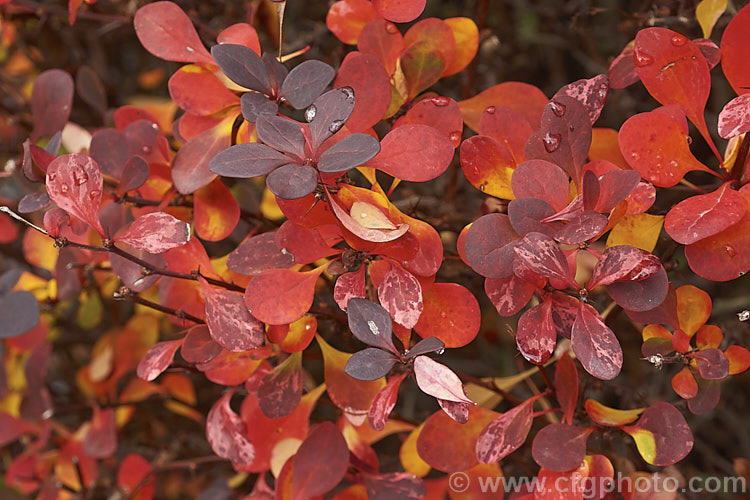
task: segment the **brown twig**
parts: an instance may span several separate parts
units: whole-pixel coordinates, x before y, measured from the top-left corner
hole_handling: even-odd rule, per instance
[[[181,319],[186,319],[198,324],[206,324],[204,320],[182,310],[168,307],[151,301],[134,294],[131,290],[125,287],[123,287],[112,296],[116,300],[127,300],[174,316]]]

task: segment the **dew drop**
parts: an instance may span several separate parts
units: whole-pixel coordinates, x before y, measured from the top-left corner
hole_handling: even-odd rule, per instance
[[[692,142],[692,138],[689,136],[687,136],[687,142],[689,146]]]
[[[441,311],[440,313],[440,317],[444,319],[447,318],[447,313],[445,311]]]
[[[351,87],[347,86],[339,88],[348,100],[353,100],[355,97],[354,91]]]
[[[671,160],[670,162],[670,166],[674,168],[676,168],[680,165],[679,164],[676,160]]]
[[[658,152],[655,156],[655,158],[658,162],[659,161],[664,157],[659,153]]]
[[[491,115],[495,113],[496,109],[496,107],[494,106],[490,106],[485,109],[485,111],[486,113]]]
[[[394,34],[398,33],[398,29],[397,28],[393,23],[387,22],[385,26],[386,31],[390,34]]]
[[[309,330],[311,329],[311,325],[310,324],[306,324],[305,326],[305,330]]]
[[[194,52],[194,49],[192,47],[188,46],[186,46],[185,49],[187,52],[192,53]]]
[[[445,350],[444,348],[440,348],[437,352],[436,350],[436,354],[440,355],[444,354]]]
[[[542,139],[542,140],[545,149],[549,154],[557,150],[560,144],[561,138],[561,134],[551,134],[547,132]]]
[[[461,138],[462,132],[458,131],[454,131],[450,133],[449,138],[454,142],[458,142]]]
[[[289,252],[285,247],[280,249],[280,253],[284,255],[288,255],[289,253]]]
[[[552,110],[555,115],[559,117],[561,117],[565,114],[566,108],[566,106],[558,102],[554,101],[550,101],[549,106]]]
[[[361,214],[360,212],[360,218],[364,219],[367,218],[368,215],[366,213],[362,212]]]
[[[74,181],[77,186],[81,186],[82,185],[88,181],[88,175],[82,170],[74,170],[73,175]]]
[[[159,128],[157,124],[156,123],[152,123],[152,125],[151,125],[154,130],[159,130]]]
[[[101,192],[98,190],[92,190],[89,195],[90,199],[94,200],[95,199],[101,195]]]
[[[575,129],[574,125],[571,122],[568,127],[570,132],[573,132]]]
[[[639,154],[636,152],[631,152],[631,156],[633,160],[637,161],[639,158]]]
[[[441,96],[433,97],[432,101],[434,105],[440,107],[444,107],[450,104],[450,98]]]
[[[480,191],[484,192],[486,190],[486,186],[485,184],[481,184],[479,187]]]
[[[60,190],[63,194],[68,192],[69,191],[69,187],[67,184],[63,183],[60,187]]]
[[[597,93],[598,93],[598,97],[603,100],[607,97],[608,93],[608,89],[606,88],[600,88]]]
[[[653,64],[654,60],[651,55],[641,50],[636,49],[634,53],[635,61],[635,65],[638,67],[644,67]]]
[[[312,104],[306,109],[305,114],[305,118],[308,123],[312,122],[316,115],[317,111],[316,105]]]
[[[70,109],[68,105],[64,105],[63,108],[63,110],[67,112]]]
[[[144,145],[142,148],[142,152],[145,154],[149,154],[151,151],[151,147],[147,145]]]
[[[687,41],[686,37],[680,34],[675,34],[670,40],[673,45],[678,47],[681,46],[685,45]]]
[[[737,251],[736,250],[733,246],[726,244],[724,247],[724,249],[729,257],[734,257],[737,255]]]
[[[330,125],[328,129],[330,133],[335,133],[341,129],[345,122],[345,120],[333,120]]]

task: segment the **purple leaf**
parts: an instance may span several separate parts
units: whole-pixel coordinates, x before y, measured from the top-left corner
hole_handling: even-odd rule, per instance
[[[119,179],[125,166],[127,161],[131,158],[131,150],[123,132],[110,128],[105,128],[97,131],[93,134],[90,145],[90,156],[95,159],[101,167],[103,173]]]
[[[505,278],[513,275],[514,246],[518,240],[518,236],[512,227],[508,216],[504,214],[488,214],[474,221],[467,231],[465,244],[467,261],[474,271],[488,278]]]
[[[517,199],[526,198],[535,198],[543,200],[553,207],[553,214],[567,206],[570,193],[569,179],[567,174],[555,164],[544,160],[529,160],[521,163],[514,169],[511,180],[512,190]]]
[[[215,341],[225,349],[234,352],[248,351],[263,345],[265,332],[263,324],[249,313],[242,294],[225,289],[213,288],[202,276],[198,277],[204,295],[206,310],[206,321],[211,335]]]
[[[577,468],[583,460],[586,454],[586,442],[591,430],[560,423],[548,425],[539,431],[534,438],[532,446],[532,455],[537,464],[546,469],[558,472],[568,471]]]
[[[190,328],[184,338],[182,346],[180,350],[181,356],[190,363],[206,363],[216,357],[224,351],[222,347],[212,339],[207,325],[196,325]]]
[[[641,281],[622,281],[613,283],[607,286],[607,291],[611,297],[615,302],[626,310],[639,312],[651,310],[659,306],[665,299],[669,291],[669,282],[664,268],[660,265],[660,269],[655,274]]]
[[[428,337],[421,340],[410,349],[405,355],[405,361],[424,354],[436,352],[440,355],[445,346],[445,345],[441,340],[436,337]]]
[[[254,51],[247,47],[241,45],[229,44],[220,44],[212,47],[211,52],[214,59],[224,74],[230,79],[239,85],[243,87],[261,92],[267,95],[271,95],[271,85],[268,72],[262,60]]]
[[[133,291],[138,293],[147,289],[160,279],[160,275],[156,274],[144,274],[144,268],[140,265],[135,263],[116,254],[112,253],[109,257],[112,268],[122,281],[124,285]],[[123,250],[148,263],[157,269],[166,269],[166,262],[163,256],[158,254],[152,254],[121,243]]]
[[[346,363],[345,368],[345,372],[350,376],[358,380],[362,380],[367,381],[376,380],[386,375],[394,365],[398,362],[398,358],[393,354],[377,348],[367,348],[353,354]]]
[[[46,191],[35,192],[27,194],[19,201],[18,210],[21,213],[31,213],[45,208],[51,204],[51,199]]]
[[[245,143],[232,146],[222,151],[212,158],[209,164],[209,170],[216,174],[228,177],[249,178],[268,174],[274,169],[291,161],[290,157],[270,147],[260,143]]]
[[[358,166],[364,164],[378,154],[380,150],[380,144],[377,139],[368,134],[362,133],[357,133],[347,136],[323,153],[318,160],[317,164],[318,168],[322,172],[329,172],[333,173],[344,172],[350,169]]]
[[[273,95],[279,95],[281,86],[290,71],[281,63],[278,60],[273,54],[266,52],[261,57],[263,63],[268,73]]]
[[[268,232],[262,234],[250,237],[238,246],[229,256],[227,260],[227,267],[231,270],[240,274],[247,275],[255,275],[269,269],[285,269],[291,267],[295,261],[294,255],[288,252],[283,252],[276,244],[276,232]]]
[[[540,233],[529,233],[517,244],[514,249],[516,256],[520,260],[533,271],[543,276],[560,280],[575,288],[578,287],[572,276],[565,256],[557,243],[548,236]]]
[[[278,106],[275,102],[268,99],[264,94],[257,92],[245,92],[241,98],[241,109],[243,117],[249,122],[256,122],[258,116],[263,114],[276,115],[278,111]]]
[[[266,179],[267,188],[278,197],[289,200],[298,199],[308,195],[314,191],[318,184],[318,171],[314,168],[310,166],[296,163],[289,163],[273,170]]]
[[[686,356],[694,361],[700,375],[703,379],[710,380],[719,380],[728,376],[729,372],[729,361],[721,350],[716,348],[703,349],[689,354]]]
[[[426,494],[426,486],[422,479],[411,474],[398,472],[397,473],[377,474],[364,474],[364,479],[368,500],[389,500],[393,499],[408,500],[421,500]]]
[[[291,70],[286,76],[281,86],[280,96],[283,98],[296,109],[300,109],[309,106],[323,91],[333,79],[336,73],[334,69],[329,65],[317,60],[309,60],[301,63]]]
[[[257,391],[259,407],[264,415],[270,418],[280,418],[290,414],[298,405],[302,394],[302,372],[301,363],[302,355],[300,351],[290,355],[286,360],[264,376]]]
[[[349,301],[347,311],[349,327],[354,335],[363,343],[389,351],[395,355],[398,354],[392,342],[392,326],[391,319],[387,311],[383,307],[368,300],[359,298],[353,298]]]
[[[31,98],[31,110],[34,127],[31,136],[33,142],[42,137],[50,137],[61,130],[67,122],[71,112],[74,94],[74,84],[73,79],[67,72],[57,69],[53,69],[42,72],[34,82]]]
[[[136,190],[144,184],[150,175],[150,169],[148,164],[144,159],[139,156],[132,156],[126,163],[121,174],[120,182],[117,188],[117,192],[120,197],[131,191]]]
[[[351,87],[340,87],[327,92],[316,99],[305,111],[305,118],[309,124],[311,139],[311,150],[316,151],[325,140],[341,129],[351,115],[355,105],[355,99],[354,92]]]
[[[304,147],[305,141],[302,129],[302,124],[290,119],[279,116],[261,115],[257,117],[256,126],[258,137],[265,144],[279,151],[295,155],[301,160],[305,159]]]
[[[0,338],[7,338],[16,336],[26,332],[37,326],[39,322],[39,306],[36,297],[29,291],[19,290],[0,297]]]

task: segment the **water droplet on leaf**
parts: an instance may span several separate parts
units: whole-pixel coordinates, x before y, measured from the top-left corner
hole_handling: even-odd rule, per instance
[[[440,96],[432,98],[432,101],[435,106],[442,107],[446,106],[450,103],[450,99],[447,97]]]
[[[436,354],[440,355],[444,354],[445,350],[444,348],[440,348],[437,352],[436,350]]]
[[[551,134],[547,132],[542,139],[542,141],[545,149],[549,154],[557,150],[560,144],[561,140],[561,134]]]
[[[452,141],[455,142],[459,141],[461,137],[462,133],[463,132],[457,131],[452,131],[449,136]]]
[[[678,47],[681,46],[685,45],[687,41],[686,37],[680,34],[675,34],[670,40],[673,45]]]
[[[692,138],[689,136],[687,136],[687,143],[690,144],[692,143]]]
[[[312,122],[316,115],[317,111],[316,105],[312,104],[306,109],[305,114],[305,118],[308,123]]]
[[[679,164],[678,163],[676,160],[671,160],[670,162],[670,166],[674,168],[677,168]]]
[[[486,190],[486,186],[485,184],[481,184],[479,187],[480,191],[484,192]]]
[[[142,148],[142,152],[145,154],[149,154],[151,152],[151,148],[150,146],[144,145]]]
[[[485,109],[485,111],[486,113],[491,115],[495,113],[496,109],[495,106],[490,106]]]
[[[566,106],[558,102],[554,101],[550,101],[549,106],[552,110],[555,115],[559,117],[561,117],[565,114],[566,108]]]
[[[192,53],[194,52],[194,49],[192,47],[188,46],[186,46],[185,49],[187,52]]]
[[[390,34],[394,34],[398,33],[398,29],[397,28],[393,23],[387,22],[385,26],[386,31]]]
[[[82,185],[88,181],[88,175],[82,170],[74,170],[73,175],[75,184],[78,186]]]
[[[352,100],[355,98],[354,90],[350,87],[348,86],[344,86],[346,87],[341,87],[341,90],[344,94],[347,99]]]
[[[736,250],[733,246],[726,244],[724,247],[724,248],[726,252],[729,257],[734,257],[737,255],[737,251]]]
[[[62,193],[67,193],[69,190],[69,186],[66,184],[61,184],[60,189]]]
[[[329,127],[329,132],[334,133],[335,133],[341,129],[345,122],[345,120],[335,120],[333,121],[332,121]]]
[[[647,53],[642,50],[636,49],[634,52],[634,59],[636,67],[644,67],[649,65],[653,63],[654,61],[653,57]]]
[[[91,200],[95,199],[100,196],[101,192],[98,190],[92,190],[89,195]]]

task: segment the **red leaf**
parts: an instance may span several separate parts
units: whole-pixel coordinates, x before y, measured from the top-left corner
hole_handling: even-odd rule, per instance
[[[221,346],[212,339],[209,331],[207,325],[196,325],[189,330],[184,338],[181,350],[181,356],[187,361],[191,363],[206,363],[217,357],[223,350]]]
[[[728,376],[729,372],[729,361],[721,350],[716,348],[703,349],[686,355],[695,365],[701,377],[707,380],[719,380]]]
[[[326,24],[330,31],[343,43],[353,45],[357,43],[359,35],[363,28],[369,21],[381,18],[375,10],[370,2],[366,0],[344,0],[335,2],[331,6],[326,17]]]
[[[732,182],[726,182],[718,189],[711,193],[693,196],[675,205],[668,213],[664,221],[664,227],[668,234],[677,242],[688,245],[721,232],[739,222],[746,215],[745,202],[742,195],[731,188]]]
[[[142,456],[135,453],[130,453],[121,461],[117,474],[117,485],[124,493],[129,494],[137,493],[134,498],[141,500],[151,500],[154,495],[155,485],[153,477],[149,478],[153,470],[151,466]]]
[[[228,43],[231,44],[243,45],[253,50],[256,54],[260,55],[261,51],[258,35],[256,31],[250,24],[244,23],[237,23],[224,28],[217,36],[217,43],[222,44]]]
[[[264,323],[275,325],[289,324],[301,318],[312,306],[315,290],[315,283],[327,266],[324,265],[314,270],[306,272],[297,272],[285,269],[272,269],[262,272],[250,281],[245,294],[245,302],[252,315]]]
[[[556,393],[556,398],[560,404],[563,414],[563,423],[571,424],[576,410],[579,390],[578,385],[579,378],[575,363],[567,351],[560,357],[556,366],[555,377],[554,381]]]
[[[257,275],[264,271],[272,269],[285,269],[292,266],[295,262],[295,258],[292,253],[279,248],[276,242],[277,236],[276,232],[268,232],[252,236],[239,245],[229,256],[227,260],[227,267],[234,272],[245,275]]]
[[[34,127],[31,136],[33,142],[43,137],[50,137],[63,129],[71,113],[74,93],[74,83],[72,77],[66,72],[58,69],[46,70],[38,76],[34,83],[31,98],[31,110]]]
[[[403,373],[394,376],[389,379],[385,387],[380,390],[373,400],[368,413],[368,420],[371,427],[379,432],[384,429],[389,416],[397,401],[399,386],[408,373]]]
[[[189,141],[180,149],[175,157],[171,171],[174,184],[181,194],[190,194],[211,182],[217,176],[208,169],[212,158],[221,152],[230,147],[231,137],[231,128],[236,116],[231,114],[215,126],[203,132]]]
[[[724,353],[729,362],[729,374],[732,375],[742,373],[750,367],[750,351],[742,346],[732,345],[727,348]]]
[[[212,407],[206,419],[206,436],[214,452],[220,457],[229,459],[236,468],[252,464],[255,456],[254,445],[246,438],[245,424],[242,420],[230,407],[230,400],[235,390],[231,390],[222,396]]]
[[[534,364],[540,365],[545,363],[551,356],[555,348],[557,335],[551,309],[552,304],[551,300],[545,300],[544,302],[528,310],[519,318],[516,336],[516,342],[519,350],[525,359]]]
[[[372,4],[375,10],[387,20],[400,23],[404,23],[412,21],[418,17],[423,11],[426,4],[426,0],[373,0]]]
[[[518,112],[524,116],[533,130],[539,128],[543,110],[548,102],[548,98],[535,86],[520,82],[504,82],[486,89],[472,98],[458,102],[466,125],[475,131],[479,131],[480,116],[489,106],[506,107]]]
[[[154,56],[170,61],[215,64],[211,56],[202,43],[190,19],[180,7],[173,2],[165,1],[159,1],[141,7],[135,14],[134,23],[136,34],[144,48]]]
[[[289,356],[286,360],[264,376],[257,392],[259,406],[264,415],[270,418],[279,418],[289,415],[298,406],[302,393],[302,373],[301,364],[302,356],[300,351]]]
[[[478,135],[469,138],[462,143],[459,152],[459,157],[462,170],[467,180],[475,187],[488,195],[504,198],[512,198],[512,192],[510,191],[511,177],[516,166],[512,153],[500,142],[491,137]]]
[[[117,450],[117,438],[115,420],[115,413],[113,408],[100,409],[98,405],[94,405],[92,418],[82,443],[83,449],[86,454],[94,458],[103,459],[112,456]]]
[[[634,51],[632,45],[628,44],[622,51],[611,63],[608,72],[609,85],[611,89],[622,89],[638,81],[639,77],[636,71],[633,55]]]
[[[479,134],[491,137],[506,147],[513,157],[514,163],[519,164],[525,160],[525,146],[534,131],[522,113],[514,109],[507,107],[489,106],[481,115],[479,122]]]
[[[417,124],[408,124],[393,129],[381,140],[381,152],[367,164],[370,166],[379,169],[397,178],[408,181],[423,182],[434,179],[443,173],[449,165],[453,157],[453,141],[430,126]]]
[[[197,65],[187,65],[182,67],[172,75],[168,83],[169,92],[172,99],[179,107],[187,112],[200,116],[211,115],[233,105],[239,105],[240,99],[234,92],[230,91],[218,77],[208,68]]]
[[[675,392],[684,399],[690,399],[696,396],[698,392],[698,385],[691,371],[688,367],[686,367],[672,377],[671,384]]]
[[[414,363],[414,374],[418,385],[423,392],[442,400],[464,403],[473,403],[473,401],[466,396],[464,387],[457,375],[447,367],[437,362],[426,356],[422,355],[415,358]]]
[[[422,288],[418,280],[410,273],[397,264],[391,264],[389,269],[385,274],[382,282],[377,286],[379,302],[389,313],[395,322],[407,328],[413,328],[418,321],[424,307],[422,293]]]
[[[194,221],[196,233],[200,238],[210,241],[219,241],[229,236],[235,228],[239,220],[240,214],[240,208],[236,199],[229,189],[220,180],[216,180],[194,192]]]
[[[500,316],[507,317],[517,314],[526,305],[536,289],[535,284],[512,275],[511,277],[498,279],[488,278],[485,281],[485,292]]]
[[[323,422],[314,428],[299,448],[292,461],[292,485],[291,500],[301,500],[328,492],[336,486],[344,476],[348,467],[350,454],[343,436],[333,422]]]
[[[112,240],[125,243],[137,249],[153,254],[159,254],[184,245],[190,240],[190,225],[177,219],[171,215],[164,212],[153,212],[139,217],[130,225],[126,231]]]
[[[137,365],[137,373],[138,377],[144,380],[151,381],[158,377],[171,363],[177,350],[183,344],[183,339],[159,342],[149,349]]]
[[[480,432],[475,448],[477,457],[481,463],[487,464],[499,461],[520,447],[525,441],[533,421],[533,400],[528,399],[495,419]]]
[[[37,427],[34,426],[21,419],[4,412],[0,412],[0,446],[4,447],[8,444],[14,441],[24,434],[32,433],[37,431]]]
[[[349,327],[352,332],[359,340],[368,345],[389,351],[395,355],[399,354],[392,343],[392,326],[391,319],[387,311],[380,305],[362,298],[356,298],[349,305],[347,313]]]
[[[511,181],[513,192],[516,198],[537,198],[545,201],[556,211],[561,211],[568,205],[570,190],[569,177],[561,168],[550,162],[543,160],[529,160],[520,164],[515,168]]]
[[[740,221],[721,232],[698,241],[685,247],[685,255],[691,269],[702,278],[714,281],[727,281],[735,279],[750,271],[750,211]]]
[[[460,144],[463,127],[463,122],[460,110],[456,102],[448,97],[439,96],[427,99],[422,99],[411,107],[404,116],[402,124],[418,124],[429,125],[441,132],[452,140],[455,148]]]
[[[750,131],[750,97],[744,94],[728,102],[719,114],[718,125],[718,131],[720,136],[725,139],[730,139]]]
[[[47,191],[51,200],[68,213],[80,219],[88,224],[104,238],[105,233],[99,220],[99,211],[101,203],[103,180],[100,166],[91,158],[82,154],[71,154],[58,157],[50,163],[47,169],[46,181]]]
[[[663,267],[658,257],[644,250],[626,245],[618,245],[606,249],[602,254],[593,271],[587,287],[592,290],[598,285],[608,285],[618,281],[641,281],[657,273]]]
[[[750,80],[750,70],[746,63],[746,48],[750,38],[750,9],[745,6],[731,19],[722,36],[721,43],[721,60],[722,70],[727,80],[738,95],[742,95],[750,92],[747,87]]]
[[[596,377],[605,380],[611,380],[619,374],[623,360],[623,354],[618,340],[612,331],[605,324],[595,309],[590,305],[580,302],[578,315],[572,328],[571,335],[571,348],[587,372]]]
[[[391,23],[383,19],[373,19],[362,28],[357,41],[357,47],[359,51],[365,54],[369,54],[376,57],[384,67],[388,75],[392,75],[394,73],[398,59],[404,48],[404,42],[403,37],[396,27]]]
[[[581,463],[586,454],[586,441],[593,428],[585,429],[565,424],[550,424],[539,431],[534,438],[532,446],[532,454],[534,459],[540,466],[550,470],[559,472],[574,469]]]
[[[420,20],[411,26],[404,35],[404,45],[408,49],[402,53],[401,65],[408,80],[408,72],[404,67],[405,62],[404,57],[407,57],[409,49],[420,43],[426,44],[419,48],[420,51],[424,50],[428,54],[437,55],[442,61],[444,70],[452,64],[456,49],[456,44],[453,31],[444,21],[433,17]],[[444,75],[442,71],[438,78]],[[398,0],[403,4],[405,0]]]
[[[479,331],[481,320],[480,308],[476,299],[469,290],[461,285],[453,283],[436,283],[423,294],[424,308],[414,329],[421,337],[425,338],[433,335],[442,340],[446,347],[451,348],[464,346],[474,340]]]
[[[671,465],[681,460],[689,453],[693,446],[693,436],[682,414],[673,406],[665,402],[658,402],[651,405],[643,414],[640,419],[635,425],[621,428],[634,438],[639,451],[646,462],[652,465],[663,466]]]
[[[688,171],[697,170],[714,173],[710,169],[697,160],[690,152],[687,129],[683,129],[680,123],[665,113],[658,110],[634,115],[624,122],[619,131],[619,143],[624,158],[632,168],[640,173],[644,179],[660,187],[670,187],[676,185]]]
[[[636,36],[634,44],[634,60],[637,72],[644,85],[652,96],[663,105],[677,104],[689,119],[693,122],[719,158],[721,157],[715,147],[706,126],[704,115],[704,110],[710,90],[711,82],[708,64],[700,49],[683,35],[665,28],[653,27],[640,30]]]
[[[264,325],[250,314],[240,293],[212,287],[203,277],[199,276],[198,281],[200,282],[206,304],[206,321],[212,338],[225,349],[235,352],[250,350],[262,346],[264,339]]]
[[[694,415],[704,415],[711,411],[718,405],[721,395],[721,381],[717,380],[712,380],[698,379],[698,394],[694,397],[688,400],[688,407]]]
[[[333,84],[334,88],[347,86],[353,88],[355,96],[367,96],[366,100],[356,98],[355,107],[346,123],[346,128],[352,132],[363,132],[377,123],[384,117],[391,101],[391,87],[388,74],[375,56],[358,52],[352,52],[345,57],[338,71]],[[333,5],[342,5],[351,2],[346,0]]]

